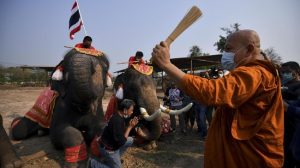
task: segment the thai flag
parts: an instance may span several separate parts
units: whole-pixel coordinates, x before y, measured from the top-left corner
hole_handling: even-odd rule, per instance
[[[80,31],[82,25],[83,25],[79,10],[79,8],[77,2],[75,1],[71,10],[72,15],[71,16],[69,22],[70,37],[71,41],[74,37],[74,34],[79,31]]]

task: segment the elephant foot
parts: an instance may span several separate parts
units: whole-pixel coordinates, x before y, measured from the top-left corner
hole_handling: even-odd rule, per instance
[[[152,149],[156,149],[158,147],[156,143],[156,141],[151,141],[150,143],[152,147]]]
[[[156,141],[151,141],[151,142],[147,144],[142,148],[147,151],[148,151],[156,149],[158,147],[156,143]]]
[[[5,159],[7,158],[5,157],[4,157],[1,163],[1,168],[18,168],[22,167],[22,165],[23,163],[21,159],[15,156],[16,157],[10,158]]]
[[[85,161],[74,162],[76,163],[65,162],[64,168],[87,168],[87,160],[83,160]]]

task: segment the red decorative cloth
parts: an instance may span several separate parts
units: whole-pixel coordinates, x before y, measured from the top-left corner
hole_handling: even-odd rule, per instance
[[[79,43],[74,46],[77,48],[85,48],[83,44],[84,43]],[[89,46],[91,47],[87,49],[97,50],[92,46]]]
[[[99,158],[101,155],[99,149],[100,148],[99,141],[101,138],[102,137],[97,136],[96,135],[91,143],[90,147],[91,149],[91,153],[95,156]]]
[[[108,105],[107,108],[104,118],[107,123],[115,111],[117,111],[117,99],[115,95],[112,95],[111,97]]]
[[[87,159],[87,151],[85,143],[82,143],[82,144],[75,146],[69,147],[65,149],[65,161],[71,163],[73,163],[81,161]]]
[[[11,128],[14,128],[17,124],[18,126],[18,124],[22,118],[23,117],[19,117],[17,118],[16,118],[12,121],[11,126]]]
[[[128,63],[128,67],[129,67],[133,64],[145,64],[144,60],[142,58],[139,60],[136,59],[135,56],[131,56],[129,59]]]
[[[36,101],[34,105],[25,115],[25,117],[39,124],[41,127],[48,128],[50,127],[52,117],[53,109],[55,104],[55,100],[58,95],[58,93],[57,92],[50,89],[50,87],[46,88],[48,89],[43,90]]]
[[[132,64],[131,66],[136,70],[141,73],[147,75],[151,75],[153,71],[153,67],[145,64]]]

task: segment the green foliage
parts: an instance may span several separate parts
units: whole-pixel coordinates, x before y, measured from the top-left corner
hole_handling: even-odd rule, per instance
[[[210,54],[208,53],[204,53],[200,47],[196,45],[194,45],[194,47],[193,45],[189,51],[190,52],[188,56],[189,57],[193,58],[192,57],[204,56],[208,56]]]
[[[232,24],[234,25],[230,25],[230,28],[222,27],[221,30],[225,32],[226,36],[220,35],[219,36],[220,39],[213,45],[217,47],[217,49],[216,50],[220,52],[223,52],[225,47],[226,40],[229,35],[239,30],[240,30],[240,24],[236,23]]]
[[[273,63],[277,65],[281,65],[282,64],[282,60],[281,56],[277,53],[273,47],[269,47],[271,48],[268,48],[262,51],[266,54],[266,55]]]
[[[12,84],[23,85],[40,86],[47,83],[48,79],[47,72],[43,70],[21,69],[23,68],[15,67],[10,67],[6,68],[2,66],[0,66],[0,84]]]

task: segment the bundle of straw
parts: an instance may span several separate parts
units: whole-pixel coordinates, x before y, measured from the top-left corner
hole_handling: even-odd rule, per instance
[[[171,43],[184,31],[191,25],[196,21],[198,20],[198,19],[202,14],[201,10],[198,7],[194,6],[193,6],[184,17],[165,41],[168,45],[169,47]]]

